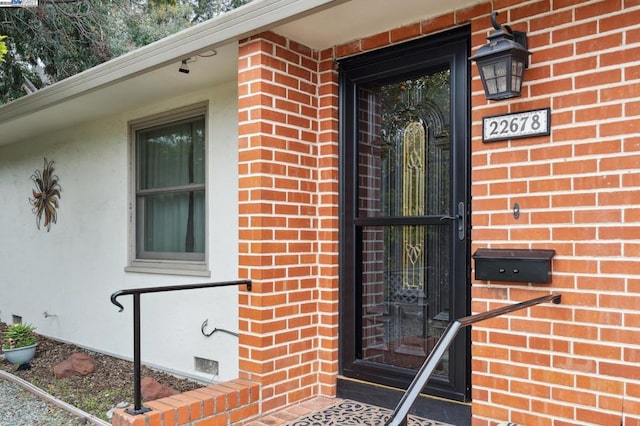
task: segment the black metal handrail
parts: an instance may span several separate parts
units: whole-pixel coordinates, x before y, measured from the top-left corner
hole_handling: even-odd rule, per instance
[[[389,420],[387,421],[386,426],[396,426],[407,425],[407,420],[409,411],[415,402],[421,391],[428,381],[436,367],[458,333],[461,329],[474,323],[530,307],[543,303],[550,302],[559,304],[561,300],[561,294],[553,293],[549,295],[540,297],[511,305],[504,306],[493,310],[461,318],[451,322],[427,358],[402,397]]]
[[[140,294],[174,291],[220,287],[246,285],[248,291],[251,291],[251,280],[238,280],[236,281],[230,281],[209,283],[178,285],[158,287],[152,287],[120,290],[113,293],[110,298],[112,303],[120,308],[120,313],[124,309],[123,305],[116,300],[118,297],[126,295],[133,295],[134,302],[133,307],[134,345],[134,408],[125,410],[128,414],[137,415],[150,411],[149,407],[143,407],[141,400],[141,382],[140,378],[141,372],[140,339]]]

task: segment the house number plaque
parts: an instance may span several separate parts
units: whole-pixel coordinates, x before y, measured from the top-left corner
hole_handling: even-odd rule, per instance
[[[539,136],[545,136],[550,134],[550,108],[486,117],[483,118],[483,142],[489,142],[520,138]]]

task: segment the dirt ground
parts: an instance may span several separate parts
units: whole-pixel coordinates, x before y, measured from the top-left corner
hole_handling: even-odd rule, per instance
[[[79,348],[73,345],[56,341],[39,335],[36,354],[31,363],[31,369],[18,371],[16,366],[11,364],[4,360],[0,361],[0,368],[31,383],[50,394],[66,402],[102,419],[107,421],[106,412],[120,402],[126,402],[133,403],[133,363],[125,360]],[[78,376],[64,379],[56,379],[53,372],[54,366],[65,360],[74,352],[89,353],[97,362],[96,372],[83,377]],[[151,370],[143,366],[141,377],[153,376],[158,382],[183,392],[204,386],[191,380],[178,378],[172,375]],[[0,322],[0,338],[4,333],[7,325]]]

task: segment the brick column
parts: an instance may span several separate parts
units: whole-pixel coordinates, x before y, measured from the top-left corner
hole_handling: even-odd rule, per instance
[[[319,150],[327,151],[326,142],[319,144],[320,123],[326,126],[327,118],[319,119],[319,109],[318,80],[318,53],[270,32],[240,42],[239,55],[239,174],[240,276],[253,280],[253,291],[240,295],[240,376],[261,383],[262,413],[319,394],[320,345],[332,347],[338,344],[323,335],[327,324],[337,323],[337,296],[334,289],[326,290],[328,276],[337,275],[336,268],[325,266],[336,262],[336,244],[323,242],[337,238],[337,223],[321,221],[320,212],[335,215],[336,203],[330,199],[331,207],[326,207],[328,194],[337,193],[337,184],[322,187],[320,173],[326,174],[337,161],[325,165]],[[326,297],[333,299],[328,308],[319,300]],[[332,230],[328,237],[320,231],[326,225]],[[331,132],[336,132],[336,124],[331,122]],[[335,278],[328,278],[331,287]]]
[[[339,368],[338,362],[339,352],[338,329],[339,320],[338,261],[339,222],[338,215],[339,193],[338,172],[339,165],[338,130],[338,75],[336,67],[334,49],[327,49],[319,54],[319,71],[318,110],[319,123],[318,154],[318,242],[319,246],[318,255],[318,305],[319,373],[320,395],[335,396],[336,390],[336,380]]]

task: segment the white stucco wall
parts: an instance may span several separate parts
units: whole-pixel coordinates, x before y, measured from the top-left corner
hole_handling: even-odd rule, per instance
[[[237,259],[237,82],[230,82],[217,87],[184,95],[62,131],[0,148],[0,321],[11,323],[13,314],[36,326],[38,333],[130,359],[133,353],[132,296],[118,298],[126,309],[121,313],[110,302],[110,295],[115,291],[126,288],[233,280],[237,279]],[[128,257],[129,207],[129,156],[128,121],[203,101],[209,101],[207,160],[208,248],[209,278],[125,272]],[[142,358],[145,363],[205,380],[223,381],[238,377],[238,342],[236,337],[220,332],[206,339],[200,332],[201,323],[208,318],[210,331],[215,327],[238,331],[237,287],[142,295]],[[34,171],[43,167],[43,157],[53,160],[62,190],[58,219],[49,232],[36,229],[35,216],[28,201],[33,185],[29,178]],[[219,375],[215,377],[194,371],[194,356],[219,361]],[[45,318],[44,311],[56,316]]]

